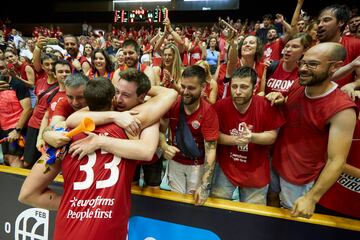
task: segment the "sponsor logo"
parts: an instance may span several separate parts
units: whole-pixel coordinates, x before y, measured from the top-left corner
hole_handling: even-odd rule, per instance
[[[15,225],[15,240],[29,239],[46,240],[48,239],[49,225],[49,211],[44,209],[36,208],[32,208],[26,210],[19,214],[16,220]]]

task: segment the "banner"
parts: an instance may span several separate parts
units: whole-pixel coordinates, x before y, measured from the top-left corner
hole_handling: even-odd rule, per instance
[[[360,221],[350,220],[349,219],[318,215],[309,220],[305,219],[293,219],[280,215],[283,210],[261,206],[253,206],[252,204],[234,203],[235,207],[239,205],[250,206],[242,211],[237,210],[238,208],[228,208],[227,205],[231,206],[233,202],[217,199],[208,200],[207,206],[197,207],[192,204],[191,196],[184,196],[179,194],[162,191],[143,190],[139,188],[134,188],[132,198],[132,215],[129,221],[129,240],[217,240],[221,239],[228,240],[279,240],[283,239],[332,240],[344,239],[349,240],[360,240]],[[43,240],[52,239],[56,212],[30,207],[19,203],[17,199],[24,177],[16,174],[5,173],[0,171],[0,240],[32,239]],[[57,191],[62,192],[62,185],[54,182],[51,187]],[[321,218],[328,219],[325,223]],[[244,212],[250,210],[255,213]],[[330,227],[331,224],[338,227]],[[328,224],[324,226],[319,224]]]

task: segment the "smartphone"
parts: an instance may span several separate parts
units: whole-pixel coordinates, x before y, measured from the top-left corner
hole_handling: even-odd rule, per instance
[[[3,81],[9,83],[10,79],[10,76],[2,75],[0,75],[0,81]]]
[[[56,38],[48,38],[47,41],[46,45],[57,45],[58,43],[58,39]]]

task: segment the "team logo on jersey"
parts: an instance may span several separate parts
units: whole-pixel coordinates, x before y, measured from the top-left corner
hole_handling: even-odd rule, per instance
[[[172,240],[195,239],[220,240],[220,238],[214,233],[208,230],[167,222],[154,219],[136,216],[130,218],[129,223],[129,228],[128,239],[131,240],[139,239],[150,240],[171,239]]]
[[[15,240],[26,239],[48,240],[49,222],[49,211],[44,209],[38,208],[31,208],[26,210],[19,214],[16,220],[15,225]]]
[[[191,124],[194,129],[198,129],[200,126],[200,122],[197,120],[195,120],[191,122]]]

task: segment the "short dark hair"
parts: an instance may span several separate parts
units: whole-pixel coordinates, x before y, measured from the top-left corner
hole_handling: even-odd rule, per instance
[[[76,42],[76,43],[79,47],[79,39],[75,36],[71,34],[67,34],[63,36],[64,41],[66,37],[67,38],[74,38]]]
[[[134,82],[137,84],[137,88],[136,92],[137,96],[139,96],[143,94],[147,94],[151,87],[151,83],[147,75],[144,73],[138,70],[130,68],[130,69],[120,72],[120,80],[124,80],[130,82]]]
[[[138,53],[136,54],[140,54],[140,47],[136,41],[132,39],[129,39],[125,40],[123,44],[123,48],[125,48],[129,46],[132,46],[135,50]]]
[[[72,70],[72,68],[71,64],[67,61],[63,59],[59,59],[53,63],[53,68],[55,73],[56,71],[56,65],[65,65],[69,66],[70,70]]]
[[[41,63],[42,65],[44,61],[50,59],[54,61],[55,63],[58,59],[57,56],[56,56],[52,54],[48,54],[44,53],[42,54],[41,55]]]
[[[296,33],[295,35],[291,36],[289,40],[288,41],[295,39],[300,39],[300,42],[304,48],[305,49],[306,49],[310,48],[313,40],[311,36],[307,33],[301,32],[303,33]]]
[[[100,78],[95,78],[87,83],[86,87],[84,91],[84,96],[85,98],[90,111],[106,111],[111,109],[113,97],[115,96],[115,89],[113,85],[110,80],[104,77],[98,77]]]
[[[98,48],[94,50],[93,51],[91,55],[91,59],[93,64],[94,62],[95,56],[96,53],[100,53],[104,56],[105,60],[105,67],[107,72],[111,72],[114,71],[114,65],[105,49]],[[93,70],[96,71],[97,71],[94,65],[94,64],[93,65]]]
[[[331,5],[321,10],[320,15],[324,12],[329,10],[334,13],[335,16],[337,20],[337,22],[342,21],[343,21],[344,24],[341,26],[340,31],[343,32],[350,18],[350,8],[345,5],[333,4],[335,5]]]
[[[232,76],[232,80],[234,78],[243,78],[250,77],[252,85],[255,86],[257,82],[257,75],[256,71],[252,68],[247,66],[243,66],[235,70]]]
[[[263,21],[265,19],[274,20],[274,18],[272,14],[265,14],[263,17]]]
[[[202,84],[206,82],[206,75],[205,70],[201,67],[197,65],[193,65],[186,68],[185,69],[182,74],[182,78],[197,77],[199,81],[200,84]]]

